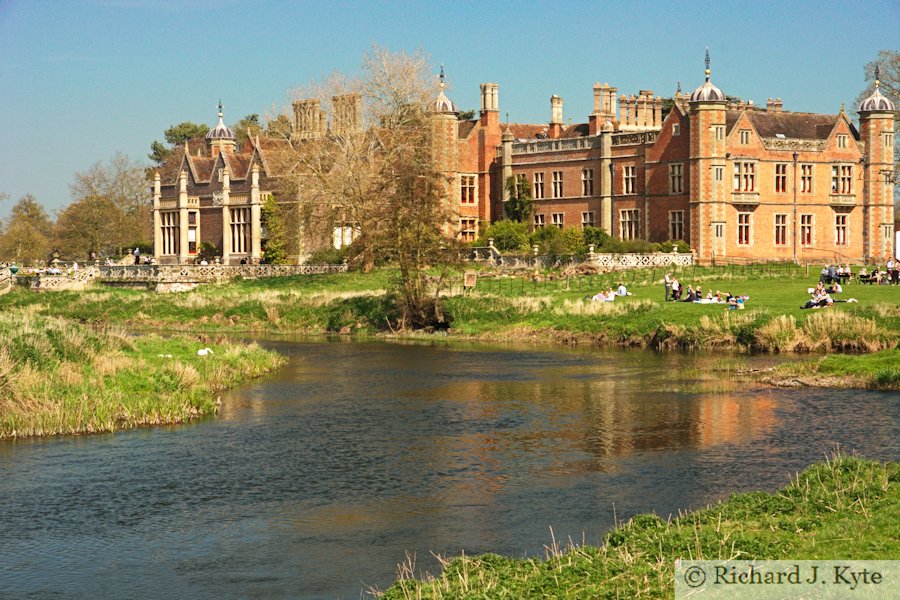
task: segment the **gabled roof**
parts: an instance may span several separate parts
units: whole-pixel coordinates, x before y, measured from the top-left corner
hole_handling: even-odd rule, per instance
[[[195,182],[210,182],[215,167],[218,161],[218,157],[192,156],[187,156],[186,159],[190,167],[191,172]]]
[[[750,121],[760,137],[766,138],[782,137],[792,139],[827,140],[838,120],[838,116],[811,113],[756,111],[746,111]]]
[[[533,139],[537,138],[539,134],[546,136],[548,129],[548,125],[544,124],[520,124],[512,123],[507,126],[509,130],[516,139]]]
[[[588,123],[571,124],[563,130],[560,137],[564,138],[585,137],[590,135],[590,129]]]
[[[478,120],[466,120],[464,121],[460,121],[458,127],[458,139],[467,139],[478,123]]]

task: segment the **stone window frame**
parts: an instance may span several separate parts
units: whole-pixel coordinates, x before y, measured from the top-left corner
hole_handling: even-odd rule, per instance
[[[582,171],[582,196],[587,197],[593,196],[594,192],[594,179],[593,174],[594,172],[592,168],[584,168]]]
[[[850,226],[849,213],[845,212],[835,212],[834,227],[834,244],[837,246],[845,246],[849,245],[849,238]]]
[[[625,240],[640,239],[640,209],[632,208],[627,209],[620,209],[619,214],[619,226],[620,239]]]
[[[472,205],[477,204],[477,176],[474,174],[460,174],[460,204]]]
[[[669,163],[669,176],[668,180],[669,186],[669,194],[684,194],[684,163]]]
[[[758,160],[737,160],[733,161],[733,180],[732,191],[739,193],[755,193],[758,191],[755,184],[756,180]]]
[[[775,165],[775,172],[774,187],[775,193],[788,193],[788,169],[789,163],[777,162]]]
[[[534,223],[535,228],[544,228],[546,225],[545,213],[535,213],[533,217]]]
[[[595,211],[582,211],[582,228],[589,227],[595,227]]]
[[[551,171],[552,198],[564,198],[564,191],[563,170]]]
[[[533,176],[533,180],[532,191],[534,199],[545,199],[544,188],[544,172],[535,172]]]
[[[714,131],[714,137],[716,141],[721,141],[725,139],[725,125],[713,125]]]
[[[814,213],[801,213],[799,216],[799,236],[798,245],[805,247],[812,247],[815,243],[815,217]]]
[[[789,214],[787,213],[775,213],[773,217],[774,222],[773,239],[773,245],[778,246],[788,246],[788,239],[787,230]],[[779,222],[779,218],[781,218],[781,222]]]
[[[752,220],[753,213],[749,211],[738,211],[736,221],[737,233],[736,240],[738,246],[751,246],[753,238],[753,218]]]
[[[684,210],[673,210],[668,211],[669,233],[669,240],[684,240]]]
[[[751,137],[751,129],[740,129],[739,132],[739,141],[740,145],[749,145]]]
[[[459,219],[460,232],[459,239],[464,242],[472,242],[476,240],[477,234],[477,218],[464,217]]]
[[[831,194],[849,195],[853,195],[853,165],[850,163],[831,163],[831,170],[832,175],[831,180]]]
[[[813,194],[815,187],[815,171],[813,163],[799,163],[800,177],[798,193],[805,194]]]
[[[849,136],[846,134],[836,134],[837,148],[844,149],[848,147]]]
[[[680,135],[680,124],[678,123],[674,123],[672,129],[672,136],[675,137],[679,137]]]
[[[564,227],[564,223],[565,217],[564,213],[560,212],[551,213],[551,224],[561,229]]]
[[[636,185],[637,180],[636,175],[636,165],[623,165],[623,195],[633,195],[637,194]]]

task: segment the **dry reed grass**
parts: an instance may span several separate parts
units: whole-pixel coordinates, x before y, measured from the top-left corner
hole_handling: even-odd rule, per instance
[[[554,307],[553,313],[557,315],[569,315],[586,316],[603,315],[608,316],[625,315],[637,311],[650,309],[656,304],[652,300],[646,299],[639,300],[612,302],[600,302],[580,300],[573,301],[565,300],[561,306]]]

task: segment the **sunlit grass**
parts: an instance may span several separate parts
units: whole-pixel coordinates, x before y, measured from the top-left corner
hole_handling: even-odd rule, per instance
[[[570,540],[557,540],[550,530],[543,557],[518,559],[489,554],[477,556],[438,557],[442,569],[439,574],[420,574],[411,555],[398,567],[396,584],[379,595],[385,600],[476,598],[627,598],[661,599],[674,597],[674,559],[714,560],[893,559],[900,555],[900,522],[895,518],[900,511],[900,463],[881,463],[837,454],[793,477],[789,485],[773,494],[754,492],[734,495],[726,501],[707,508],[665,520],[653,514],[638,515],[606,534],[603,546],[596,547]]]

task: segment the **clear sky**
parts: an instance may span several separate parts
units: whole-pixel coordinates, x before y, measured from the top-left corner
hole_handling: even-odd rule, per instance
[[[85,0],[0,0],[0,161],[0,190],[11,197],[0,204],[0,218],[27,192],[52,211],[68,204],[74,174],[121,151],[145,164],[150,145],[170,125],[187,120],[215,125],[217,100],[222,99],[228,124],[252,112],[265,116],[287,105],[287,90],[337,71],[356,74],[363,55],[373,44],[392,50],[425,50],[437,69],[445,64],[451,97],[461,109],[478,109],[480,82],[499,82],[501,119],[540,124],[549,120],[551,94],[563,97],[565,121],[584,122],[592,108],[592,83],[606,81],[628,95],[646,89],[671,97],[679,80],[688,92],[703,82],[703,50],[709,45],[712,58],[712,81],[727,93],[765,104],[767,97],[782,97],[785,110],[836,113],[843,101],[849,109],[864,84],[863,67],[882,49],[900,48],[900,0],[818,1],[615,2],[559,0],[555,2],[433,1],[389,1]]]

